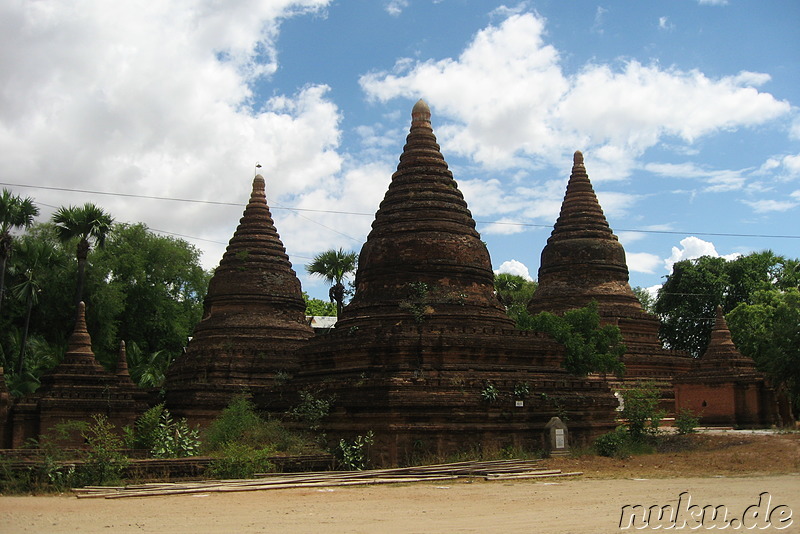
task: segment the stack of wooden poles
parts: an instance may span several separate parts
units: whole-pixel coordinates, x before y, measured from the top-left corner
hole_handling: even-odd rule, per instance
[[[583,474],[579,472],[564,473],[560,470],[537,467],[538,460],[500,460],[496,461],[472,461],[389,469],[354,471],[333,471],[290,474],[284,473],[269,473],[257,475],[256,479],[232,480],[216,480],[176,483],[151,483],[112,487],[91,486],[72,490],[78,498],[120,498],[220,492],[234,492],[276,489],[336,487],[356,485],[442,481],[471,477],[478,477],[487,480],[511,480],[577,476]]]

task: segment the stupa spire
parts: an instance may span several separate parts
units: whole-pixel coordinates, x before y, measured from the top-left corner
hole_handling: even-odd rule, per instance
[[[88,354],[93,355],[91,347],[91,339],[87,329],[85,317],[85,304],[82,300],[78,305],[77,320],[73,331],[68,341],[67,354],[83,355]]]
[[[430,319],[461,316],[508,326],[512,324],[494,294],[493,275],[488,251],[475,228],[475,222],[441,152],[431,125],[431,112],[424,100],[419,100],[412,109],[410,130],[396,171],[375,217],[371,231],[361,251],[356,279],[356,295],[345,309],[336,328],[360,325],[364,322],[393,324],[410,318],[408,307]]]
[[[278,372],[293,372],[298,366],[295,350],[314,333],[305,320],[305,307],[300,284],[276,229],[266,198],[264,177],[255,175],[248,203],[218,267],[210,281],[204,304],[204,316],[194,330],[192,339],[183,355],[169,368],[167,376],[167,404],[175,414],[199,421],[222,409],[239,389],[248,389],[254,392],[271,385]]]
[[[127,362],[127,358],[126,345],[124,340],[120,340],[118,356],[116,371],[116,376],[122,379],[130,379],[129,371]]]
[[[545,247],[541,254],[538,287],[529,307],[531,312],[547,311],[560,313],[569,309],[586,306],[592,299],[598,301],[602,315],[637,315],[642,313],[642,308],[628,284],[629,275],[624,250],[611,229],[596,196],[585,167],[583,153],[576,151],[573,157],[573,165],[560,213]]]

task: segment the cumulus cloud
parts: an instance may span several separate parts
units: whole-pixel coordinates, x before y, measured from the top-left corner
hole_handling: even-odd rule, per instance
[[[413,98],[422,93],[437,115],[450,121],[437,129],[444,147],[490,168],[500,169],[540,162],[557,165],[578,146],[592,153],[599,168],[606,161],[615,169],[609,174],[618,179],[627,177],[635,159],[666,137],[676,137],[688,144],[704,136],[724,130],[760,124],[791,112],[790,104],[754,88],[769,79],[768,75],[748,72],[713,79],[696,70],[684,71],[628,60],[617,66],[590,63],[572,76],[564,71],[558,51],[545,41],[545,20],[533,13],[513,14],[498,24],[480,30],[458,58],[419,61],[411,58],[400,59],[391,71],[372,72],[361,77],[360,84],[370,99],[386,101],[399,96]]]
[[[680,261],[699,258],[703,256],[720,257],[713,243],[701,239],[694,236],[690,236],[680,240],[680,247],[673,246],[671,255],[664,262],[665,269],[671,274],[672,270],[674,264]],[[728,260],[732,260],[740,256],[739,252],[727,255],[720,256]]]
[[[656,272],[656,267],[663,264],[663,260],[658,255],[647,253],[636,253],[626,252],[626,262],[629,270],[635,272],[652,274]]]
[[[245,205],[255,162],[260,160],[272,200],[290,190],[308,190],[343,167],[338,149],[340,116],[324,85],[312,85],[259,102],[251,86],[277,69],[276,41],[282,19],[322,9],[330,0],[238,0],[188,9],[181,2],[113,3],[97,0],[75,3],[7,2],[0,5],[0,70],[4,87],[0,95],[0,173],[6,177],[27,176],[30,184],[192,199],[211,199]],[[153,228],[185,228],[185,220],[196,221],[187,234],[217,242],[203,262],[210,267],[220,259],[223,245],[231,235],[240,208],[186,203],[159,204],[139,203],[116,197],[101,197],[103,207],[127,222],[146,221]],[[84,194],[71,198],[38,190],[36,200],[44,207],[98,200]]]
[[[502,263],[497,270],[494,271],[495,274],[505,273],[520,276],[529,281],[534,280],[530,275],[528,267],[524,264],[514,259],[512,259]]]

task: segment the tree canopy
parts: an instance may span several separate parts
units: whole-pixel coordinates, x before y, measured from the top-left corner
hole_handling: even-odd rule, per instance
[[[796,288],[790,288],[784,291],[777,290],[758,291],[751,296],[752,303],[740,303],[726,317],[734,342],[741,353],[753,358],[759,369],[769,375],[774,385],[787,391],[792,398],[796,409],[800,409],[800,291]]]
[[[13,244],[12,230],[17,229],[29,228],[33,223],[34,217],[39,214],[39,210],[30,197],[23,198],[4,188],[0,197],[0,310],[1,312],[5,293],[5,277],[8,259],[10,258]]]
[[[798,286],[797,260],[787,259],[768,250],[728,260],[718,257],[705,256],[692,260],[686,260],[675,263],[673,269],[658,293],[654,308],[662,322],[660,337],[668,348],[686,351],[696,357],[704,352],[708,344],[717,306],[721,306],[726,314],[741,303],[752,303],[753,296],[760,291]]]
[[[311,263],[306,266],[306,271],[310,274],[322,277],[331,285],[329,293],[331,302],[336,302],[337,308],[337,316],[341,314],[346,294],[346,289],[344,285],[344,280],[347,275],[355,271],[357,267],[358,254],[351,251],[345,252],[341,247],[337,250],[332,249],[323,252],[315,256]]]
[[[142,370],[143,377],[150,372],[159,372],[182,351],[195,325],[202,317],[202,303],[210,276],[200,265],[200,253],[195,247],[180,239],[157,235],[141,224],[115,224],[106,235],[106,248],[89,251],[87,257],[92,265],[86,276],[87,326],[91,335],[95,356],[110,370],[116,363],[120,340],[126,341],[129,348],[129,365],[132,369],[140,361],[160,369]],[[24,367],[38,376],[57,363],[62,356],[73,327],[74,315],[72,310],[74,293],[65,280],[76,280],[78,267],[72,244],[60,242],[54,223],[41,223],[35,225],[19,238],[19,252],[13,258],[9,284],[16,288],[32,275],[33,264],[23,251],[34,246],[47,249],[46,261],[37,260],[35,276],[37,301],[29,308],[30,300],[8,299],[8,310],[0,319],[0,365],[5,364],[7,370],[15,368],[14,358],[22,345],[26,347]],[[22,340],[28,311],[30,311],[28,341]]]
[[[562,317],[545,311],[532,317],[530,329],[550,334],[554,339],[566,348],[566,356],[562,366],[569,372],[582,377],[594,372],[615,374],[621,376],[625,369],[621,359],[626,350],[619,327],[612,325],[601,326],[596,302],[592,301],[587,307],[566,311]]]
[[[495,275],[494,282],[495,292],[501,303],[505,306],[507,314],[514,320],[518,327],[526,329],[530,316],[527,310],[527,306],[536,290],[537,286],[537,282],[527,280],[521,276],[507,273],[500,273]]]
[[[101,208],[91,203],[87,203],[82,206],[61,207],[52,215],[52,220],[55,225],[56,234],[62,242],[67,243],[77,239],[76,257],[78,264],[78,270],[75,303],[76,311],[79,303],[84,299],[85,272],[89,252],[93,243],[98,247],[102,248],[113,223],[113,218]]]

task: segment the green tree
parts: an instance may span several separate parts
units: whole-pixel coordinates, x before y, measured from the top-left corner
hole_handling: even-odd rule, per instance
[[[532,317],[531,330],[548,333],[567,350],[563,365],[568,372],[583,377],[592,372],[623,374],[625,367],[621,360],[626,350],[619,328],[613,325],[601,326],[596,302],[592,301],[587,307],[566,311],[562,317],[545,311]]]
[[[637,287],[632,288],[633,293],[634,293],[645,311],[649,313],[654,313],[655,299],[649,291],[645,288],[637,286]]]
[[[725,316],[734,342],[742,354],[752,357],[760,370],[768,374],[775,386],[789,393],[796,408],[800,410],[800,291],[794,287],[783,291],[777,290],[759,291],[752,296],[752,303],[741,303]]]
[[[321,253],[314,257],[313,261],[306,266],[306,271],[310,274],[322,277],[331,285],[329,292],[331,302],[336,302],[337,308],[337,316],[341,315],[342,308],[343,308],[346,289],[343,282],[346,276],[350,273],[354,272],[357,266],[358,256],[356,252],[344,252],[341,247],[337,250],[329,250]]]
[[[10,191],[4,188],[0,197],[0,311],[2,311],[2,306],[5,293],[5,278],[7,263],[12,251],[13,241],[12,230],[16,229],[29,228],[33,223],[34,218],[39,214],[39,210],[30,198],[12,195]]]
[[[533,281],[529,281],[521,276],[505,273],[495,274],[494,282],[495,292],[498,298],[505,308],[507,313],[515,322],[518,328],[525,329],[530,329],[531,323],[531,316],[527,310],[527,306],[537,288],[537,283]]]
[[[337,312],[337,306],[335,302],[327,302],[320,299],[309,297],[305,290],[302,294],[306,305],[306,309],[305,314],[308,316],[336,316]]]
[[[47,242],[29,240],[21,243],[18,248],[19,264],[23,266],[20,270],[22,280],[12,288],[13,295],[25,305],[25,317],[22,338],[20,343],[18,359],[15,369],[16,373],[22,373],[24,368],[24,359],[28,338],[31,316],[33,308],[38,302],[40,294],[42,290],[40,276],[43,270],[50,267],[53,254],[53,250]]]
[[[91,203],[87,203],[82,206],[61,207],[54,213],[52,219],[56,226],[57,235],[62,242],[70,242],[77,238],[76,254],[78,265],[78,274],[76,295],[74,305],[77,314],[78,303],[84,300],[83,290],[86,276],[86,267],[89,252],[93,243],[100,248],[104,247],[105,239],[112,226],[113,218],[101,208]]]
[[[200,266],[200,251],[184,240],[155,234],[142,224],[115,224],[107,237],[105,247],[93,253],[93,281],[98,295],[106,295],[119,301],[119,310],[110,310],[113,302],[95,302],[96,306],[105,306],[109,311],[107,318],[113,317],[116,325],[113,335],[99,340],[101,352],[107,353],[108,360],[113,362],[120,339],[136,344],[144,353],[166,352],[166,360],[171,361],[182,352],[194,327],[202,318],[202,304],[211,275]]]
[[[741,303],[751,303],[754,294],[760,291],[790,286],[796,279],[792,270],[797,264],[797,260],[789,260],[770,251],[754,253],[728,261],[723,258],[706,256],[696,259],[677,262],[659,292],[655,305],[655,311],[661,319],[660,337],[668,348],[686,351],[696,357],[704,352],[708,344],[717,306],[721,306],[726,314]]]

